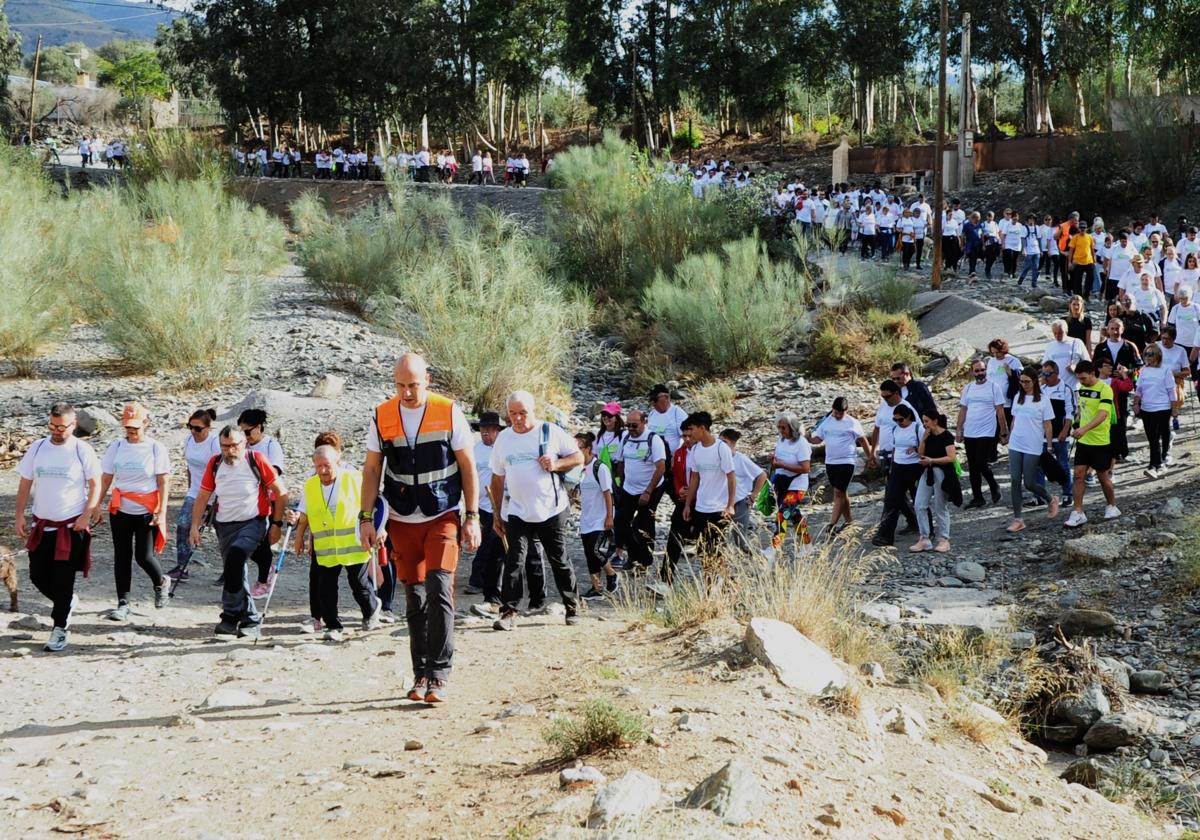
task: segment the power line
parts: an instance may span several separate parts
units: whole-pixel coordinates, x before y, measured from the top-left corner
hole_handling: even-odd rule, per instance
[[[90,24],[110,23],[172,13],[173,12],[162,10],[132,15],[103,19],[97,18],[90,20],[71,22],[54,22],[20,23],[9,21],[9,27],[14,28],[28,28],[32,27],[43,28],[69,27],[76,28],[85,28]]]

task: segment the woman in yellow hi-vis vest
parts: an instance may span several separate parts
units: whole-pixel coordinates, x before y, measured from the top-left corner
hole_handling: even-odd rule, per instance
[[[305,554],[305,534],[311,532],[317,565],[317,602],[326,631],[325,640],[340,641],[345,637],[338,613],[338,581],[342,567],[346,568],[347,578],[354,597],[362,612],[364,630],[378,628],[380,621],[380,606],[370,574],[370,553],[361,546],[357,532],[357,521],[363,477],[359,471],[342,467],[339,452],[329,445],[316,448],[313,457],[315,475],[307,480],[300,495],[299,519],[296,527],[294,549],[297,555]]]

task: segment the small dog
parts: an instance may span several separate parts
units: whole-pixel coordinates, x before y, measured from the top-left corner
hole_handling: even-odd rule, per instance
[[[15,554],[4,546],[0,544],[0,580],[8,590],[10,599],[10,612],[18,612],[18,573]]]

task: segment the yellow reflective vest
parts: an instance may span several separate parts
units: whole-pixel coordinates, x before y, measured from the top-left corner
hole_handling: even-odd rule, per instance
[[[312,537],[317,563],[322,566],[353,565],[364,563],[369,559],[369,552],[362,548],[356,532],[357,518],[360,507],[362,476],[360,471],[343,468],[337,481],[336,497],[330,498],[331,490],[321,483],[320,477],[316,475],[309,478],[304,484],[305,512]]]

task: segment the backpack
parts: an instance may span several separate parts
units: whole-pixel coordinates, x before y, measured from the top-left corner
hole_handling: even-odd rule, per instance
[[[540,458],[548,454],[550,441],[551,429],[551,425],[548,421],[544,421],[541,425],[538,449],[538,457]],[[555,506],[559,505],[559,488],[561,484],[564,489],[570,489],[566,474],[556,472],[551,474],[555,493]],[[579,482],[576,480],[573,486],[577,486]],[[573,473],[577,471],[572,470]]]
[[[258,483],[260,490],[260,505],[262,500],[269,500],[269,487],[266,483],[261,469],[253,452],[247,451],[245,457],[251,471]],[[217,471],[223,459],[221,455],[215,455],[211,468],[214,485],[216,480]],[[214,517],[219,505],[219,500],[209,505]]]

